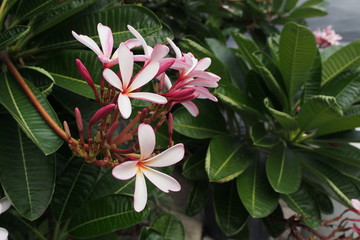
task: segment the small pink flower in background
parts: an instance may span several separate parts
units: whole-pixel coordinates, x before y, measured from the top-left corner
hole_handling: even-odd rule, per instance
[[[343,39],[342,38],[339,34],[336,34],[331,25],[330,25],[325,28],[326,29],[321,30],[318,28],[317,30],[313,31],[313,35],[314,34],[316,39],[317,45],[320,48],[324,48],[335,45],[339,45],[340,44],[339,40]]]
[[[163,173],[153,169],[150,167],[164,167],[172,165],[180,161],[184,156],[184,148],[183,144],[177,144],[173,146],[161,153],[152,157],[155,146],[155,133],[151,126],[147,124],[140,124],[138,130],[138,136],[140,152],[140,156],[136,160],[124,162],[113,169],[112,173],[115,178],[122,180],[126,180],[136,176],[134,198],[134,209],[138,212],[142,211],[145,207],[147,200],[147,189],[144,175],[157,187],[164,192],[168,193],[170,191],[179,191],[181,188],[180,184],[173,178]]]
[[[134,59],[133,53],[130,50],[123,42],[119,47],[118,51],[120,72],[121,80],[112,70],[107,68],[103,72],[103,76],[111,85],[120,90],[118,98],[118,106],[122,117],[126,119],[130,117],[132,110],[130,98],[133,98],[152,102],[154,103],[163,104],[167,103],[167,99],[164,97],[154,93],[146,92],[133,92],[137,89],[143,86],[150,81],[155,77],[159,70],[159,61],[154,61],[146,65],[132,78],[133,73]]]
[[[9,209],[11,205],[10,201],[5,197],[0,200],[0,214],[1,214]],[[1,228],[0,226],[0,240],[7,240],[8,238],[8,232],[5,228]]]

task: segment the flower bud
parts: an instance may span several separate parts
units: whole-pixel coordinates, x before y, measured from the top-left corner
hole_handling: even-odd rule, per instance
[[[90,87],[95,88],[94,83],[88,71],[82,62],[78,59],[76,59],[76,62],[77,68],[83,79],[87,82]]]

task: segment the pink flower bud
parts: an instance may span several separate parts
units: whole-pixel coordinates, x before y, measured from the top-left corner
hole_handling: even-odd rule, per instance
[[[75,113],[76,121],[79,132],[82,132],[83,130],[83,123],[81,114],[80,110],[76,107],[75,109]]]
[[[82,62],[78,59],[76,59],[76,63],[78,70],[82,77],[88,84],[91,88],[95,88],[94,83],[88,71]]]
[[[94,123],[102,118],[108,114],[112,111],[113,111],[113,110],[116,105],[114,104],[111,104],[107,105],[101,108],[94,114],[90,120],[89,125],[90,129],[91,127]]]

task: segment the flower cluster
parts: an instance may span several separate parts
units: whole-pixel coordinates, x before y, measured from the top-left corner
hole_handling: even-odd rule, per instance
[[[331,25],[330,25],[325,28],[326,29],[321,30],[318,28],[317,30],[313,31],[313,33],[316,39],[317,46],[320,48],[327,48],[327,47],[340,44],[339,40],[343,39],[342,38],[339,34],[336,34]]]
[[[205,70],[211,65],[211,58],[198,59],[191,53],[183,53],[170,39],[166,39],[175,53],[175,57],[169,57],[170,48],[163,44],[158,44],[153,47],[149,46],[137,30],[128,25],[128,29],[135,37],[120,43],[115,51],[113,34],[110,28],[99,23],[97,27],[100,41],[101,49],[91,37],[71,32],[76,39],[94,52],[103,65],[102,78],[97,87],[85,65],[78,58],[76,62],[77,68],[83,78],[93,90],[95,98],[100,107],[90,120],[85,132],[83,120],[79,109],[75,109],[76,120],[79,136],[77,140],[72,137],[67,123],[64,121],[64,128],[68,138],[68,144],[74,153],[84,158],[86,162],[102,166],[113,167],[113,176],[118,179],[124,180],[136,177],[135,185],[134,204],[135,211],[143,211],[147,201],[147,191],[145,181],[145,177],[161,190],[165,192],[181,190],[180,184],[173,178],[152,168],[170,166],[180,161],[184,156],[184,147],[181,143],[174,145],[172,139],[173,117],[171,111],[174,105],[181,104],[194,116],[199,115],[199,110],[193,101],[195,98],[217,101],[207,88],[216,88],[220,77]],[[158,128],[167,120],[168,130],[168,148],[160,153],[153,153],[155,148],[155,134]],[[148,102],[147,106],[140,108],[135,114],[132,103],[133,99]],[[128,123],[126,127],[120,129],[124,123]],[[93,132],[97,122],[98,130]],[[137,142],[133,139],[137,133]],[[114,70],[117,65],[119,70]]]

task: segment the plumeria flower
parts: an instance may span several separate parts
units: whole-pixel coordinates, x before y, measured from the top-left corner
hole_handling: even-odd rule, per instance
[[[150,167],[164,167],[172,165],[180,161],[184,156],[184,148],[183,144],[177,144],[159,154],[154,156],[152,155],[155,145],[155,134],[151,126],[147,124],[140,124],[138,130],[138,137],[140,152],[140,156],[134,160],[125,162],[115,167],[112,172],[114,177],[121,180],[126,180],[136,176],[134,198],[134,209],[138,212],[142,211],[145,207],[147,200],[147,189],[145,180],[145,176],[157,187],[164,192],[168,193],[170,191],[179,191],[181,188],[180,184],[173,178]]]
[[[133,54],[127,46],[123,43],[121,43],[118,50],[120,72],[121,80],[112,70],[107,68],[103,72],[103,76],[111,85],[120,90],[118,98],[118,107],[121,114],[123,118],[127,119],[131,114],[132,110],[131,105],[130,98],[133,98],[148,101],[159,104],[163,104],[167,103],[167,99],[164,97],[154,93],[146,92],[136,92],[134,91],[143,86],[155,77],[159,70],[159,62],[154,61],[144,66],[132,79],[134,63],[134,58]]]
[[[351,201],[352,207],[360,213],[360,201],[356,199],[351,199]]]
[[[317,45],[320,48],[324,48],[335,45],[339,45],[340,44],[339,40],[343,39],[342,38],[339,34],[336,34],[331,25],[330,25],[325,28],[326,29],[321,30],[318,28],[317,30],[313,31],[313,35],[314,34],[316,39]]]
[[[0,214],[1,214],[9,209],[11,205],[10,201],[5,197],[0,200]],[[8,238],[8,231],[4,228],[0,227],[0,240],[7,240]]]

